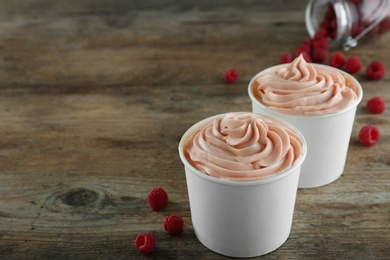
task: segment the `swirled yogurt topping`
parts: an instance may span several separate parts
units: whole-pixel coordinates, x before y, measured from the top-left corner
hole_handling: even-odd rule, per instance
[[[190,164],[200,171],[214,177],[238,181],[245,181],[254,180],[277,174],[293,166],[298,159],[304,154],[303,141],[296,132],[280,122],[251,113],[228,113],[210,119],[205,121],[185,144],[184,151],[186,157]]]
[[[288,65],[264,71],[259,76],[252,85],[252,90],[255,97],[263,104],[277,111],[287,114],[329,114],[338,112],[356,102],[358,98],[359,91],[351,76],[330,67],[307,63],[301,55]]]

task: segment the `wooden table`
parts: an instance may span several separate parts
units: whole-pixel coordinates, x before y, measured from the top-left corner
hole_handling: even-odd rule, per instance
[[[255,73],[277,63],[282,53],[291,52],[307,37],[304,19],[305,1],[243,1],[175,0],[143,1],[127,0],[105,1],[101,0],[63,1],[38,0],[28,1],[2,0],[0,7],[0,259],[145,259],[132,245],[136,235],[143,232],[152,232],[158,241],[155,250],[147,259],[184,259],[223,258],[206,248],[196,239],[192,229],[184,169],[177,152],[178,142],[184,132],[194,123],[213,114],[231,111],[251,111],[251,103],[247,93],[247,84]],[[263,259],[390,259],[390,126],[389,109],[382,115],[370,115],[365,108],[366,100],[378,94],[390,105],[390,72],[382,81],[368,81],[362,72],[357,75],[364,88],[364,96],[356,115],[344,174],[335,183],[319,188],[298,190],[295,212],[291,235],[285,244]],[[379,59],[390,69],[390,33],[366,41],[346,54],[360,56],[365,68],[371,61]],[[169,193],[169,206],[159,213],[149,209],[145,196],[155,187],[162,187]],[[360,128],[368,123],[377,125],[381,132],[380,143],[368,148],[360,145],[357,136]],[[162,224],[165,216],[179,213],[185,220],[185,232],[178,237],[165,234]],[[239,80],[231,85],[223,81],[224,70],[234,66],[239,74]]]

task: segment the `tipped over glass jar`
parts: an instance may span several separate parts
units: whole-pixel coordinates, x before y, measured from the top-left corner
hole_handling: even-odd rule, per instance
[[[312,38],[321,27],[325,29],[329,38],[330,38],[332,47],[341,46],[346,50],[355,47],[360,39],[368,35],[378,35],[390,30],[390,0],[310,0],[307,5],[305,16],[307,31]]]

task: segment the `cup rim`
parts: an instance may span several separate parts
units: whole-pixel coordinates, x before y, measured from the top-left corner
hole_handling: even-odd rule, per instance
[[[227,113],[222,113],[205,118],[191,126],[183,135],[179,143],[178,149],[181,160],[185,166],[191,170],[191,172],[205,180],[219,184],[225,185],[236,186],[255,186],[262,185],[274,182],[287,176],[291,174],[297,170],[301,166],[305,159],[307,154],[307,144],[305,139],[302,133],[295,127],[291,124],[283,120],[267,116],[261,115],[251,112],[225,112]],[[204,123],[217,117],[225,115],[231,113],[245,113],[252,114],[273,120],[278,122],[289,128],[298,134],[302,141],[303,152],[298,160],[289,168],[282,171],[278,173],[255,180],[245,181],[239,181],[224,179],[217,178],[209,175],[200,171],[190,164],[187,159],[184,153],[184,147],[191,134],[197,131],[196,130],[201,128]]]
[[[252,91],[252,86],[255,80],[262,74],[270,70],[274,70],[279,67],[284,67],[290,64],[279,64],[265,69],[257,73],[250,81],[248,87],[248,93],[250,98],[254,104],[265,109],[271,113],[276,117],[280,117],[280,116],[288,118],[288,117],[293,118],[317,119],[327,118],[330,117],[334,117],[340,114],[342,114],[358,106],[362,99],[363,95],[363,90],[361,85],[359,81],[355,77],[348,73],[339,69],[323,64],[311,63],[315,66],[326,68],[330,68],[339,72],[344,75],[348,76],[351,80],[355,82],[358,89],[358,98],[354,103],[347,107],[339,111],[334,113],[320,114],[291,114],[283,113],[279,111],[273,109],[265,105],[257,99],[254,95]]]

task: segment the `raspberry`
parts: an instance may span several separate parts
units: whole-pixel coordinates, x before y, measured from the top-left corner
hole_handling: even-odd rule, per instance
[[[380,137],[380,133],[378,128],[376,126],[372,125],[369,124],[362,127],[359,133],[359,139],[361,143],[362,144],[366,146],[371,146],[375,144],[376,144]]]
[[[317,48],[313,50],[311,57],[314,62],[321,63],[325,61],[327,57],[328,53],[328,51],[327,49]]]
[[[290,63],[292,60],[292,54],[290,53],[285,53],[285,55],[284,53],[280,59],[279,64],[281,64]]]
[[[334,52],[336,53],[331,54],[329,61],[329,65],[336,68],[340,69],[344,66],[345,62],[345,57],[343,53],[339,52]]]
[[[385,68],[383,64],[381,62],[377,61],[373,61],[367,68],[366,70],[366,74],[370,79],[375,80],[379,80],[383,78],[385,74]]]
[[[311,63],[312,61],[311,57],[310,56],[307,52],[302,52],[301,54],[306,62],[307,62]]]
[[[335,19],[336,15],[332,4],[329,3],[328,6],[328,8],[325,14],[324,20],[331,21],[329,20]]]
[[[314,50],[317,49],[328,49],[329,47],[330,42],[329,41],[327,38],[319,38],[321,39],[317,39],[313,40],[312,45],[312,46]]]
[[[348,58],[345,65],[345,71],[351,74],[354,74],[359,72],[361,68],[362,67],[361,62],[359,58],[355,56],[351,56],[353,57]]]
[[[320,27],[325,29],[326,31],[327,29],[327,35],[328,35],[330,28],[330,21],[326,20],[324,20],[320,23]]]
[[[144,234],[139,234],[136,238],[134,244],[136,248],[139,252],[143,254],[147,254],[151,253],[154,249],[156,240],[155,239],[153,235],[149,233],[142,233]]]
[[[375,114],[380,114],[384,112],[385,110],[385,103],[383,99],[381,97],[377,96],[378,97],[374,97],[367,101],[366,106],[367,110],[372,113]]]
[[[231,68],[225,71],[225,80],[227,83],[231,83],[235,82],[238,78],[238,74],[236,70],[233,68]]]
[[[182,217],[178,215],[171,215],[166,218],[164,222],[164,228],[167,233],[173,235],[177,235],[181,233],[182,233],[184,224]]]
[[[337,38],[337,34],[338,34],[337,28],[329,32],[329,37],[332,39],[336,39]]]
[[[310,46],[309,47],[310,49],[313,41],[313,39],[311,38],[307,38],[303,41],[302,45]]]
[[[320,27],[316,32],[314,38],[315,39],[320,39],[325,38],[327,37],[327,33],[328,33],[326,29],[322,27]]]
[[[311,52],[311,48],[310,45],[307,45],[303,44],[301,45],[297,48],[295,52],[295,56],[298,57],[301,53],[306,52],[304,53],[309,53]]]
[[[163,209],[167,206],[168,200],[168,196],[165,190],[161,188],[154,188],[148,195],[147,200],[150,207],[151,208],[154,210],[158,211]]]
[[[335,29],[337,29],[337,22],[336,18],[333,18],[330,22],[330,28]]]

